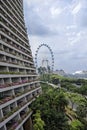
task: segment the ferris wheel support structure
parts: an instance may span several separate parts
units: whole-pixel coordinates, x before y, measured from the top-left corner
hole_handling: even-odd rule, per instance
[[[44,47],[48,48],[49,51],[51,55],[51,61],[52,59],[51,68],[51,69],[53,73],[54,65],[54,55],[52,49],[46,44],[43,44],[39,45],[39,46],[36,51],[35,56],[35,61],[36,69],[38,69],[37,56],[39,52],[39,51],[41,48],[41,47],[45,46]]]

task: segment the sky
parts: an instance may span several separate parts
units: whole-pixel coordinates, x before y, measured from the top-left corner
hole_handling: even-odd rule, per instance
[[[33,56],[34,57],[35,57],[35,53],[39,45],[45,43],[43,44],[47,44],[52,50],[54,54],[54,70],[58,69],[64,69],[64,71],[68,73],[72,73],[76,71],[83,70],[87,70],[87,0],[24,0],[24,16],[28,34],[29,39]],[[40,51],[38,55],[42,56]],[[46,50],[44,49],[43,49],[41,50]],[[50,56],[50,51],[49,54]]]

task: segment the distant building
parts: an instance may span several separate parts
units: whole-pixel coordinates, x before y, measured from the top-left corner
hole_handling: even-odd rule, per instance
[[[28,123],[27,123],[31,116],[32,112],[30,108],[30,105],[35,98],[36,97],[41,93],[41,89],[36,72],[36,69],[35,69],[33,60],[30,47],[26,30],[24,21],[23,8],[23,0],[0,0],[0,130],[30,130],[28,125]]]
[[[87,74],[87,71],[83,70],[84,71],[77,71],[73,74],[80,74],[78,75],[83,74]]]

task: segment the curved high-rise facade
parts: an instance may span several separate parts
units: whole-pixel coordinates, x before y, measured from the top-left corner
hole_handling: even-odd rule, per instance
[[[30,108],[30,105],[35,98],[36,97],[41,93],[41,89],[36,72],[34,65],[33,59],[30,47],[26,30],[24,21],[23,8],[23,0],[0,0],[0,130],[25,130],[24,126],[31,116],[32,112]]]

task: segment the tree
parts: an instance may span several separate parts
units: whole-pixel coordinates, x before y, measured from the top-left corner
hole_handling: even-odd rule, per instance
[[[79,88],[78,92],[82,94],[83,95],[87,95],[87,84],[85,85],[83,85],[83,86]]]
[[[44,130],[45,123],[44,122],[41,118],[40,113],[40,111],[36,111],[36,114],[32,115],[34,116],[34,125],[33,126],[34,130]]]
[[[64,94],[68,97],[68,101],[69,100],[71,104],[71,108],[74,109],[74,106],[78,105],[76,106],[78,106],[82,104],[84,104],[85,100],[85,98],[81,95],[77,93],[72,93],[68,92]]]
[[[59,77],[55,75],[52,75],[51,78],[52,83],[56,85],[58,85],[59,81]]]
[[[68,102],[67,101],[63,92],[57,89],[52,88],[48,86],[49,87],[45,87],[45,91],[41,96],[37,98],[35,102],[33,102],[32,106],[31,106],[35,114],[36,112],[36,110],[40,110],[41,114],[41,118],[45,123],[45,130],[67,130],[68,128],[68,121],[65,111],[65,107],[66,107]]]
[[[70,130],[84,130],[84,126],[83,125],[80,121],[76,119],[77,120],[73,120],[70,125],[71,126]]]
[[[84,100],[83,104],[80,104],[77,108],[77,115],[82,118],[87,118],[87,100]]]
[[[61,87],[67,89],[69,91],[73,92],[77,92],[77,87],[71,83],[67,82],[61,82]]]
[[[56,104],[56,106],[59,112],[62,111],[64,111],[66,106],[68,105],[68,100],[66,100],[66,99],[63,92],[60,92],[58,96],[58,93],[54,99]]]
[[[41,75],[47,73],[47,71],[46,67],[41,67],[41,65],[38,69],[38,73]]]

